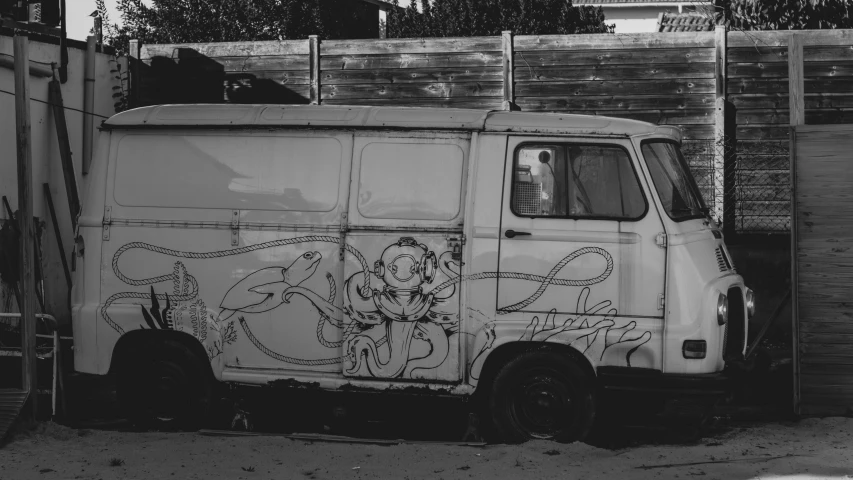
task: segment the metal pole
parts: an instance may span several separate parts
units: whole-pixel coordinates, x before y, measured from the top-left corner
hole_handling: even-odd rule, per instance
[[[36,316],[34,245],[34,227],[33,216],[31,131],[29,79],[29,52],[28,35],[24,32],[16,32],[14,39],[16,123],[17,166],[18,180],[18,226],[21,232],[20,243],[20,275],[22,292],[21,315],[22,363],[22,388],[30,393],[31,407],[28,411],[31,419],[35,420],[37,413],[36,324]]]
[[[84,175],[88,174],[91,159],[93,144],[93,121],[94,99],[96,56],[96,38],[90,35],[87,39],[87,48],[85,56],[84,85],[83,100],[84,98],[83,131],[82,158],[81,157],[82,171]]]

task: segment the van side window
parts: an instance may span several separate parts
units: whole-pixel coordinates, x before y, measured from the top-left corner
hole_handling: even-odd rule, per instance
[[[646,212],[646,202],[629,157],[625,150],[617,146],[565,144],[536,145],[526,144],[517,150],[514,161],[511,208],[516,215],[524,217],[546,217],[599,218],[625,220],[639,219]]]
[[[373,219],[420,220],[445,221],[454,219],[459,213],[461,207],[464,154],[459,145],[442,143],[393,143],[371,142],[362,149],[357,209],[363,217]]]
[[[131,207],[147,207],[322,212],[331,211],[338,205],[340,174],[344,150],[340,142],[332,137],[287,136],[178,134],[125,135],[119,142],[116,164],[114,198],[119,205]]]

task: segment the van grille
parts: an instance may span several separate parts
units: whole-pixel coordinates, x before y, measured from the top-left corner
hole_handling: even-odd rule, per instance
[[[744,302],[742,290],[737,286],[728,290],[727,294],[729,306],[728,322],[725,326],[723,344],[723,356],[724,360],[738,360],[742,359],[744,349],[746,340],[744,332],[745,324]]]
[[[716,258],[718,266],[720,272],[725,272],[731,270],[732,266],[730,261],[724,250],[718,246],[716,249]]]

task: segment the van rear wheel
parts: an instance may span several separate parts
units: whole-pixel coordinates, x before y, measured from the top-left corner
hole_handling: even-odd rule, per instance
[[[144,343],[120,366],[116,380],[117,396],[126,417],[139,428],[164,430],[191,430],[199,428],[206,417],[212,388],[207,364],[180,342],[165,340]]]
[[[585,372],[573,361],[560,353],[546,349],[524,352],[506,364],[495,377],[490,394],[489,407],[495,432],[501,440],[510,443],[519,443],[532,439],[548,439],[563,442],[583,440],[591,428],[595,414],[595,397],[592,383]]]

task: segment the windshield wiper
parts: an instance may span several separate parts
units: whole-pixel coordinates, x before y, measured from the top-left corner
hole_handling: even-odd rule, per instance
[[[671,209],[671,213],[675,214],[680,213],[686,213],[694,215],[702,215],[702,209],[697,209],[684,207],[682,208],[675,208]]]

